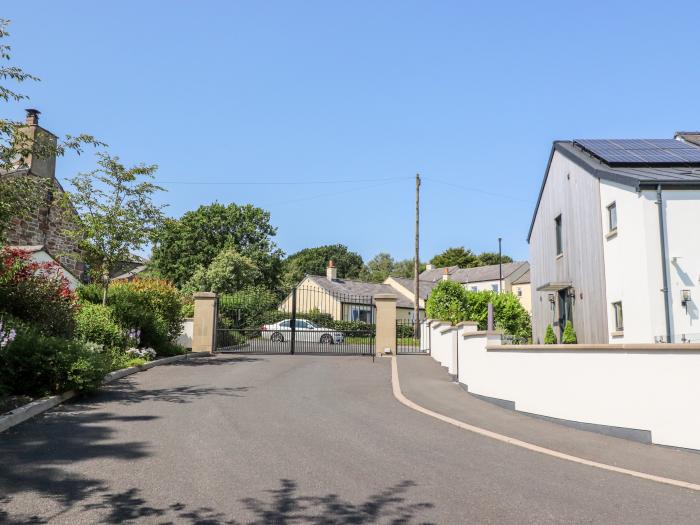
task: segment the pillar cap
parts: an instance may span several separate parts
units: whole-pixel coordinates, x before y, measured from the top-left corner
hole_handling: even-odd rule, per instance
[[[387,293],[384,293],[380,294],[376,294],[374,297],[375,301],[397,301],[398,297],[394,294]]]
[[[216,298],[216,294],[212,292],[197,292],[192,296],[196,299],[214,299]]]

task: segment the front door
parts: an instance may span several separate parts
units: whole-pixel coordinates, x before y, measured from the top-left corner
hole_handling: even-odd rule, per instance
[[[569,294],[569,289],[563,289],[558,291],[558,305],[559,317],[558,319],[560,342],[563,335],[564,329],[567,321],[571,321],[573,323],[572,315],[573,311],[573,307],[572,298]]]

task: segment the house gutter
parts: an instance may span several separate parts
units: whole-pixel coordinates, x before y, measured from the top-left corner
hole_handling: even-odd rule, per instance
[[[662,290],[664,297],[665,322],[666,332],[666,343],[672,343],[670,303],[670,295],[668,268],[666,262],[666,243],[665,224],[663,206],[662,186],[659,184],[656,189],[657,195],[656,203],[658,207],[658,216],[660,235],[661,260],[662,266],[663,286]]]

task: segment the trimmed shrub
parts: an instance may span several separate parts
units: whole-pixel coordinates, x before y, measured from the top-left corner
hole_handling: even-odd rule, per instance
[[[179,355],[186,353],[186,349],[182,346],[175,343],[169,341],[156,350],[159,357],[169,357]]]
[[[153,347],[157,352],[168,351],[167,346],[178,337],[182,330],[183,318],[182,313],[183,301],[177,289],[167,281],[151,278],[146,279],[136,279],[129,282],[123,281],[112,284],[109,289],[107,303],[116,321],[124,330],[140,330],[139,345]],[[85,301],[101,304],[101,289],[95,285],[85,285],[78,290],[78,295]]]
[[[429,318],[450,322],[456,324],[462,321],[474,321],[478,323],[480,331],[487,329],[488,311],[488,303],[493,304],[495,326],[507,334],[522,339],[528,339],[531,335],[531,318],[514,294],[489,291],[467,291],[461,284],[451,281],[441,281],[430,294],[426,306],[426,311]]]
[[[0,350],[0,382],[4,390],[12,394],[22,394],[36,397],[60,393],[72,389],[87,392],[93,391],[99,387],[104,376],[111,370],[112,364],[111,354],[103,352],[100,345],[46,335],[33,328],[25,326],[18,326],[16,339]]]
[[[548,325],[545,334],[544,340],[544,344],[557,344],[557,338],[555,333],[552,327],[552,325]]]
[[[562,344],[577,344],[577,337],[573,327],[572,321],[568,320],[565,325],[565,327],[562,336]]]
[[[106,348],[124,349],[127,343],[124,331],[115,320],[111,310],[101,304],[83,303],[80,308],[76,316],[76,323],[75,336],[85,341],[97,343]]]
[[[426,304],[426,312],[428,317],[433,319],[450,322],[455,324],[468,319],[467,300],[467,293],[463,286],[456,282],[447,280],[442,280],[436,286],[431,293]]]
[[[74,328],[74,316],[77,310],[76,297],[70,289],[67,279],[60,273],[60,266],[51,262],[40,263],[31,261],[29,252],[22,250],[5,248],[0,251],[0,311],[19,319],[36,325],[46,335],[70,336]]]

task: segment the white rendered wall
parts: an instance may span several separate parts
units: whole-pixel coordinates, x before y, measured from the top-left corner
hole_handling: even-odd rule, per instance
[[[448,323],[442,322],[434,322],[431,326],[431,357],[437,361],[448,370],[449,374],[456,374],[456,342],[457,330]]]
[[[700,396],[700,383],[697,379],[697,372],[700,368],[700,350],[612,350],[586,349],[584,344],[552,351],[543,347],[513,351],[486,350],[487,345],[500,345],[500,336],[481,335],[459,338],[459,379],[472,393],[514,402],[516,410],[572,421],[650,431],[653,443],[696,449],[700,449],[700,419],[697,415]]]
[[[192,347],[193,332],[194,324],[194,320],[189,318],[184,320],[183,329],[176,341],[178,345],[191,349]]]
[[[497,280],[493,280],[491,281],[480,281],[476,282],[462,283],[465,289],[470,290],[476,287],[475,291],[498,291],[499,281]],[[504,276],[503,286],[505,290],[506,280]],[[494,285],[497,288],[494,290]]]
[[[638,193],[628,187],[601,180],[601,218],[604,234],[603,243],[605,266],[607,319],[611,343],[653,343],[655,337],[665,335],[665,318],[662,271],[656,191],[645,191]],[[673,191],[663,190],[667,243],[666,261],[668,265],[672,311],[671,319],[674,342],[680,342],[682,335],[696,342],[700,342],[700,250],[700,191]],[[615,326],[612,302],[623,301],[624,335],[613,336]],[[609,236],[607,206],[614,201],[617,205],[618,230],[616,235]],[[690,291],[693,299],[685,310],[681,302],[681,292],[684,288]]]
[[[690,339],[694,342],[700,342],[700,191],[674,191],[664,190],[663,195],[665,206],[667,233],[670,288],[671,286],[672,323],[675,342],[681,342],[682,334],[691,334]],[[681,292],[684,288],[690,291],[692,299],[687,306],[687,311],[682,305]]]

